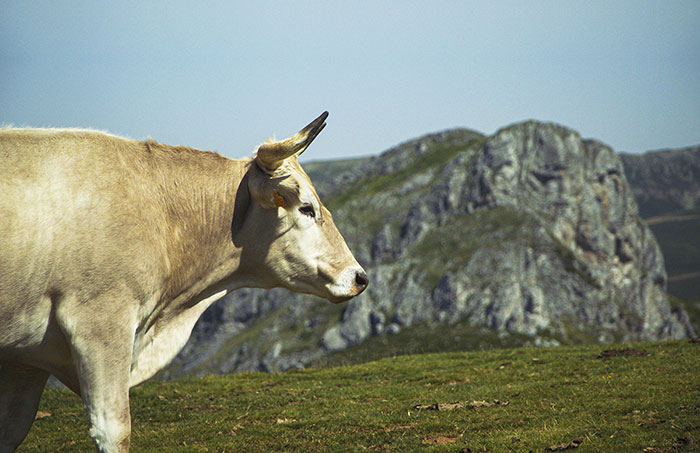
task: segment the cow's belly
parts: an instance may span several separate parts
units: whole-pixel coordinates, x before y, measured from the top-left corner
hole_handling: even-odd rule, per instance
[[[51,299],[48,295],[34,297],[33,300],[14,300],[8,295],[2,295],[0,301],[0,355],[4,356],[40,346],[44,340],[47,332],[51,315]]]
[[[0,317],[2,324],[0,331],[0,368],[3,362],[18,362],[48,371],[57,377],[72,390],[79,392],[69,344],[52,315],[50,297],[39,297],[36,304],[25,306],[23,310],[8,310],[8,306],[3,302],[0,308]]]

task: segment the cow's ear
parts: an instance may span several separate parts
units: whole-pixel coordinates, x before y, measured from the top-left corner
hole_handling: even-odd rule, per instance
[[[248,180],[247,184],[252,201],[257,203],[263,207],[269,209],[280,207],[287,207],[288,203],[285,198],[281,193],[286,191],[279,184],[290,176],[288,175],[273,177],[267,174],[261,169],[254,165],[246,175]]]
[[[256,164],[252,163],[246,173],[247,183],[252,201],[265,208],[271,209],[280,207],[286,209],[294,206],[300,203],[301,186],[297,178],[291,173],[291,169],[287,167],[288,172],[278,171],[278,175],[273,176],[268,174]]]
[[[277,207],[286,208],[288,207],[288,203],[285,199],[277,190],[273,190],[272,192],[274,205]]]
[[[243,228],[250,205],[251,201],[251,194],[249,189],[248,180],[249,176],[247,172],[243,178],[242,182],[239,186],[235,196],[234,209],[231,227],[232,239],[235,245],[240,245],[237,243],[239,234]]]
[[[288,208],[299,203],[300,193],[300,187],[297,181],[291,175],[287,175],[276,177],[272,177],[259,170],[253,174],[249,173],[249,181],[248,185],[251,195],[252,200],[265,208]]]
[[[251,174],[249,171],[248,176],[248,187],[252,201],[260,205],[264,208],[270,209],[276,207],[273,190],[269,183],[269,176],[260,174]]]

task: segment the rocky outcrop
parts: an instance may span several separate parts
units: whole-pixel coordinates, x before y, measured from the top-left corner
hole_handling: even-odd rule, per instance
[[[324,178],[322,164],[309,172],[356,257],[365,267],[372,283],[366,292],[343,306],[334,306],[314,298],[281,292],[240,291],[211,308],[197,325],[192,339],[168,372],[170,376],[248,370],[280,370],[304,366],[323,355],[355,345],[372,335],[390,335],[418,323],[464,323],[530,335],[540,344],[681,338],[694,335],[683,311],[671,312],[665,293],[666,277],[662,255],[650,230],[641,221],[619,157],[603,143],[582,139],[577,132],[557,125],[530,121],[507,127],[489,137],[464,129],[434,134],[405,143],[377,157],[359,160],[340,169],[327,164],[331,178]]]

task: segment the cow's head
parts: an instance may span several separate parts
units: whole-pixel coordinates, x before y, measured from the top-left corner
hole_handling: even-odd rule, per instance
[[[247,245],[243,247],[246,265],[257,267],[256,274],[264,270],[265,275],[260,285],[267,287],[282,287],[298,292],[313,294],[337,303],[342,302],[361,293],[369,283],[363,268],[356,261],[334,223],[331,214],[322,204],[310,180],[296,159],[309,145],[325,126],[325,120],[329,113],[325,112],[298,133],[282,141],[268,141],[259,147],[246,176],[250,199],[242,234]]]

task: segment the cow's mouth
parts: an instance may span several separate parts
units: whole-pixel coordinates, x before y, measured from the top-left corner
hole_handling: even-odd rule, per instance
[[[336,282],[325,286],[326,288],[330,294],[330,297],[326,298],[333,303],[340,303],[345,302],[362,293],[367,287],[369,283],[369,279],[363,270],[353,270],[350,272],[347,271],[343,272]]]
[[[348,301],[354,297],[356,296],[348,296],[346,297],[336,297],[328,298],[329,301],[334,304],[340,304]]]

